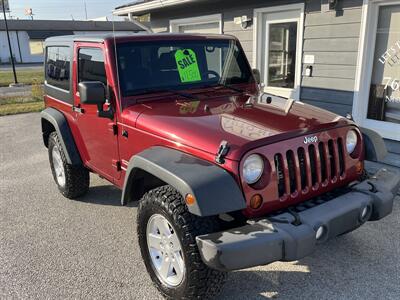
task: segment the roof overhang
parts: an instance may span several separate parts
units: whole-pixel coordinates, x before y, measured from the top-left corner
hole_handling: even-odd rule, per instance
[[[27,33],[30,39],[39,40],[45,40],[45,39],[50,37],[57,36],[72,35],[74,34],[73,31],[45,31],[41,30],[39,31],[27,31]]]
[[[180,5],[186,3],[198,1],[199,0],[154,0],[150,1],[140,2],[117,7],[113,12],[113,14],[119,16],[126,16],[130,14],[134,15],[142,15],[158,9],[163,8]]]
[[[110,21],[89,21],[67,20],[17,20],[13,19],[7,21],[8,25],[8,29],[11,31],[45,31],[49,32],[62,31],[91,31],[95,32],[100,31],[143,31],[143,27],[142,27],[135,23],[126,21],[118,21],[114,22]],[[5,31],[5,23],[0,20],[0,31]]]

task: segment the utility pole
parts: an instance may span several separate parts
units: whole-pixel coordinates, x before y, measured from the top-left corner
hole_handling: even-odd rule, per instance
[[[11,60],[13,72],[14,78],[14,84],[18,84],[17,76],[16,73],[14,60],[12,50],[10,38],[9,33],[7,20],[6,15],[6,11],[5,13],[6,8],[4,0],[0,0],[2,1],[2,6],[4,18],[6,31],[8,41],[9,49]]]

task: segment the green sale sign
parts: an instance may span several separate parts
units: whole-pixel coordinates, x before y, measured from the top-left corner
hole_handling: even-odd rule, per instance
[[[198,64],[196,55],[194,51],[190,49],[186,49],[182,50],[177,50],[175,54],[175,58],[180,77],[181,82],[185,83],[199,81],[201,80],[201,77]]]

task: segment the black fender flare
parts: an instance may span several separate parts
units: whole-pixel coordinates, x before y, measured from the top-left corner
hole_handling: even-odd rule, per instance
[[[196,200],[194,204],[187,206],[189,211],[193,214],[200,216],[211,216],[239,210],[246,208],[246,203],[241,190],[238,184],[232,176],[224,169],[217,165],[177,150],[159,146],[155,146],[145,150],[130,159],[126,173],[122,196],[122,204],[125,205],[131,200],[134,190],[135,174],[142,171],[149,173],[164,182],[172,186],[180,192],[184,198],[188,193],[194,195]]]
[[[67,121],[63,113],[53,108],[47,108],[41,112],[41,118],[43,138],[44,143],[47,147],[46,139],[48,134],[45,129],[43,120],[50,122],[53,126],[57,133],[61,144],[63,148],[67,162],[72,165],[82,165],[82,161],[69,126]]]
[[[371,161],[378,162],[382,162],[386,156],[387,155],[387,151],[385,143],[382,137],[377,132],[370,129],[359,127],[361,128],[359,128],[363,136],[365,153],[365,159]]]

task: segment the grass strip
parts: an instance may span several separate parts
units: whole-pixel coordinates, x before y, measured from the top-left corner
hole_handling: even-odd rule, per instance
[[[19,83],[30,84],[28,85],[35,84],[42,84],[44,81],[44,77],[43,70],[18,70],[17,68],[17,78]],[[9,86],[9,84],[14,82],[13,72],[8,70],[6,71],[0,71],[0,87],[4,87]]]
[[[10,103],[0,105],[0,116],[11,115],[23,113],[34,112],[38,112],[44,109],[44,102],[42,101],[36,101],[34,102]]]

